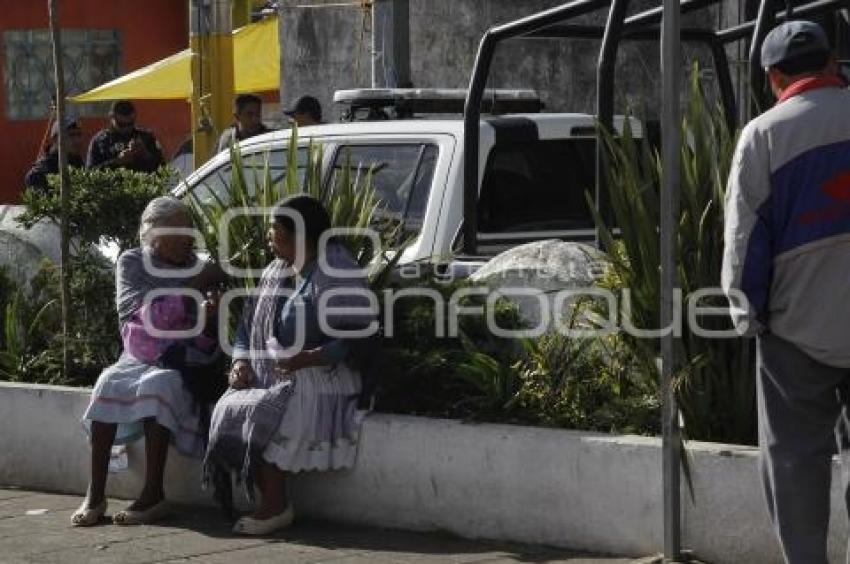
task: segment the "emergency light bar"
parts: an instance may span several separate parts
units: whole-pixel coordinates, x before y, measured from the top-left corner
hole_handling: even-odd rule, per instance
[[[412,118],[415,114],[463,114],[466,99],[467,89],[410,88],[408,89],[357,89],[336,91],[334,95],[334,103],[345,106],[343,121],[350,121]],[[482,113],[496,114],[517,113],[536,113],[541,111],[544,106],[535,90],[523,89],[487,89],[482,100],[481,109]]]

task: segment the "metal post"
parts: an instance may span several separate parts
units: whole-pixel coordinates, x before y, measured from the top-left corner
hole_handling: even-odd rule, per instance
[[[756,21],[751,40],[749,56],[749,71],[751,102],[749,118],[755,117],[768,105],[768,98],[765,89],[764,73],[760,63],[760,50],[764,38],[775,22],[775,11],[773,0],[761,0]]]
[[[488,74],[491,65],[496,42],[491,32],[487,31],[482,39],[476,59],[464,109],[464,189],[463,252],[467,255],[474,255],[477,251],[477,206],[479,175],[480,107]]]
[[[713,37],[709,44],[712,52],[717,80],[727,125],[731,133],[734,132],[737,126],[738,120],[737,108],[735,98],[735,92],[728,61],[728,57],[724,46],[714,33]]]
[[[412,85],[410,67],[410,27],[409,0],[394,0],[393,19],[393,64],[395,71],[395,85],[405,87]]]
[[[661,197],[661,284],[660,325],[671,329],[662,338],[661,347],[662,434],[663,438],[662,458],[663,494],[664,554],[666,559],[676,561],[681,555],[680,465],[681,445],[677,403],[672,383],[673,370],[676,365],[673,328],[674,324],[674,289],[676,285],[676,233],[679,210],[680,155],[681,133],[680,89],[682,64],[680,59],[681,47],[679,0],[663,0],[663,12],[661,46],[662,99],[661,104],[663,171]]]
[[[489,29],[482,39],[473,69],[464,109],[464,198],[463,253],[470,255],[475,254],[477,247],[477,202],[479,185],[479,149],[480,107],[495,47],[499,41],[529,34],[544,28],[599,9],[607,4],[608,0],[575,0],[567,4],[538,13],[516,21]]]
[[[67,154],[67,131],[65,125],[65,98],[66,94],[61,41],[61,31],[58,12],[57,0],[48,0],[49,26],[50,28],[55,87],[55,119],[58,126],[57,144],[60,178],[60,292],[63,344],[63,377],[70,378],[70,350],[69,346],[71,293],[70,292],[70,224],[68,215],[70,204],[70,183]]]
[[[383,54],[381,50],[382,24],[386,0],[376,0],[372,3],[371,10],[372,31],[371,50],[371,88],[377,88],[379,83],[379,77],[381,61]]]
[[[372,88],[389,87],[397,87],[407,85],[410,81],[409,8],[409,0],[375,0],[372,5]]]
[[[798,18],[802,18],[835,11],[844,8],[850,8],[846,0],[817,0],[808,4],[797,6],[793,12],[793,17]],[[750,36],[759,21],[753,20],[744,22],[735,26],[725,29],[717,33],[718,39],[723,43],[728,43],[741,40]],[[784,20],[788,18],[787,12],[783,10],[775,14],[774,21],[779,18]]]
[[[624,25],[625,16],[628,8],[629,0],[613,0],[609,12],[602,41],[597,67],[597,114],[598,124],[601,130],[597,132],[596,147],[596,162],[595,203],[602,217],[607,221],[610,217],[609,211],[607,187],[604,177],[604,164],[606,148],[603,139],[603,132],[613,132],[614,104],[614,84],[617,52]],[[601,248],[601,229],[598,225],[596,229],[595,241],[597,248]]]
[[[194,165],[196,169],[211,156],[215,148],[220,134],[232,121],[232,107],[234,91],[231,5],[229,0],[190,0],[190,40],[192,68],[192,125]]]

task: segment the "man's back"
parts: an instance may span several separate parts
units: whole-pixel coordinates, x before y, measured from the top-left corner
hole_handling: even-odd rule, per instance
[[[850,172],[850,94],[847,89],[817,88],[792,97],[755,119],[745,128],[733,162],[732,181],[727,198],[727,252],[724,262],[724,286],[739,285],[749,299],[757,319],[768,326],[772,333],[795,344],[815,359],[832,366],[850,367],[850,331],[845,330],[850,313]],[[736,237],[737,244],[729,246],[729,239]]]

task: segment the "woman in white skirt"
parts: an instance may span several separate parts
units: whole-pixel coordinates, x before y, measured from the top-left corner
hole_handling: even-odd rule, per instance
[[[193,250],[194,238],[185,230],[193,226],[189,210],[176,198],[162,197],[152,200],[143,212],[140,223],[141,247],[122,253],[118,260],[116,275],[118,313],[124,351],[117,363],[105,369],[96,382],[83,422],[91,443],[91,475],[86,500],[72,516],[74,526],[89,526],[97,523],[106,511],[105,487],[112,444],[128,443],[145,436],[145,483],[137,499],[113,517],[115,524],[127,525],[151,522],[163,516],[167,510],[164,494],[163,478],[169,442],[182,454],[203,456],[207,426],[202,425],[203,409],[199,402],[202,395],[187,379],[192,368],[213,363],[220,350],[214,334],[213,303],[207,300],[207,326],[199,336],[179,340],[150,334],[149,328],[191,331],[199,313],[178,289],[206,290],[224,279],[220,269],[211,264],[200,264]],[[166,290],[159,297],[150,292]]]
[[[263,535],[288,526],[294,518],[293,506],[287,501],[285,484],[287,473],[343,469],[353,467],[363,412],[357,409],[362,384],[359,372],[351,366],[351,352],[360,342],[352,338],[358,330],[360,337],[375,329],[376,312],[370,309],[366,282],[356,262],[342,245],[333,241],[320,246],[323,233],[331,227],[328,213],[317,199],[304,195],[289,197],[274,208],[267,240],[276,258],[263,273],[256,298],[246,305],[235,343],[229,390],[220,399],[213,412],[205,467],[208,473],[237,474],[251,499],[255,483],[260,493],[260,501],[252,515],[240,518],[232,529],[236,534]]]

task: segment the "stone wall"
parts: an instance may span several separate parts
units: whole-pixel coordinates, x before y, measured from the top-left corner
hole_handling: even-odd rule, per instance
[[[322,0],[283,0],[281,4],[281,97],[286,102],[305,94],[312,94],[321,100],[328,120],[336,120],[338,111],[329,107],[336,89],[371,86],[371,44],[372,24],[369,11],[357,6],[321,6]],[[467,87],[481,36],[489,27],[563,4],[562,0],[410,0],[411,79],[417,87]],[[502,44],[495,55],[489,87],[536,88],[550,111],[594,112],[595,108],[595,71],[599,42],[594,40],[513,40]],[[644,106],[653,116],[659,94],[658,45],[650,43],[625,43],[620,50],[617,68],[617,111]],[[714,26],[718,20],[717,10],[686,17],[683,24]],[[606,13],[601,11],[574,23],[603,24]],[[704,51],[685,46],[685,58],[704,57]],[[656,3],[642,0],[633,4],[631,14]]]

